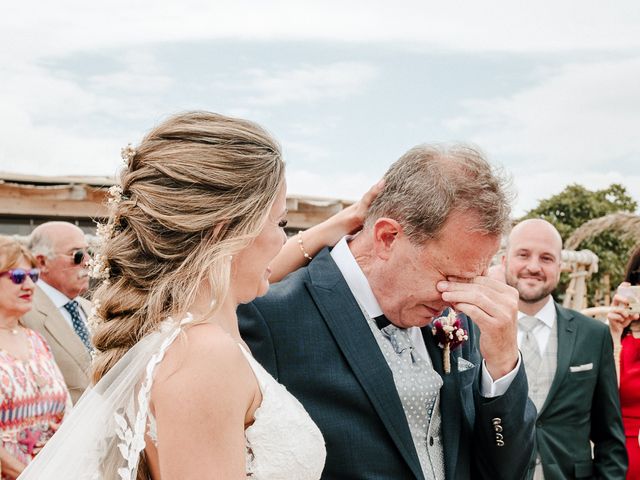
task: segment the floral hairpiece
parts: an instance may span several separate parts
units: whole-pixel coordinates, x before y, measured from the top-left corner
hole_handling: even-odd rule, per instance
[[[454,310],[450,307],[448,314],[437,318],[433,321],[432,332],[438,342],[438,346],[443,349],[443,355],[444,373],[449,374],[451,369],[450,360],[450,352],[464,343],[468,338],[468,333],[465,329],[461,327],[461,322],[459,317]]]
[[[136,151],[132,144],[130,142],[129,144],[121,149],[121,157],[125,166],[129,167],[132,160],[135,156],[136,155]]]
[[[101,306],[99,299],[94,299],[92,303],[92,308],[89,315],[87,319],[87,325],[89,329],[92,334],[94,333],[96,329],[102,321],[101,317],[99,316],[98,311]]]
[[[89,260],[89,276],[95,279],[103,280],[108,282],[108,280],[110,277],[110,268],[106,259],[103,254],[97,253]]]
[[[89,261],[89,275],[93,278],[108,281],[110,274],[110,269],[106,257],[97,251]],[[98,222],[96,226],[99,248],[113,237],[116,231],[117,217],[112,217],[105,223]],[[109,195],[107,201],[109,207],[114,211],[123,198],[123,188],[119,185],[112,185],[108,191]]]
[[[93,306],[87,319],[87,325],[92,336],[94,335],[100,325],[103,321],[102,317],[98,313],[99,308],[100,310],[101,304],[98,299],[93,299],[92,302]],[[92,360],[95,359],[98,353],[97,349],[94,347],[90,352]]]
[[[98,251],[92,257],[89,262],[89,273],[90,277],[108,282],[110,275],[110,268],[106,258],[103,254]],[[109,219],[108,223],[97,223],[96,227],[99,247],[105,244],[106,241],[113,237],[115,230],[115,223],[113,219]]]
[[[122,201],[123,197],[123,188],[119,185],[113,185],[108,189],[109,194],[109,198],[107,200],[108,206],[116,206]]]
[[[120,222],[118,215],[115,213],[119,204],[124,200],[129,200],[130,197],[124,194],[122,186],[118,184],[110,186],[108,190],[107,204],[111,211],[112,215],[106,223],[97,223],[97,234],[99,246],[103,245],[115,235],[116,229]],[[108,283],[110,275],[110,268],[107,260],[105,256],[98,252],[90,259],[89,265],[90,277],[103,280]],[[121,155],[126,164],[135,156],[135,150],[131,144],[129,144],[121,150]]]

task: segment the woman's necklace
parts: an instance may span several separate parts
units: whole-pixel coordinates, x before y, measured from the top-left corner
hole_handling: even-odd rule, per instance
[[[19,325],[16,324],[15,326],[11,327],[0,326],[0,330],[4,330],[9,332],[13,335],[17,335],[19,332]]]

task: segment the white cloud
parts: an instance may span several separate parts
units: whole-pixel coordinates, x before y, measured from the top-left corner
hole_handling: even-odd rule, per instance
[[[18,65],[16,66],[5,66],[3,73],[0,77],[0,103],[3,107],[0,111],[0,117],[11,121],[10,114],[15,108],[16,112],[48,116],[67,109],[72,105],[76,115],[82,115],[99,109],[99,103],[102,101],[82,88],[73,79],[55,75],[41,66],[29,65]]]
[[[317,55],[304,64],[281,64],[250,71],[235,89],[243,95],[228,108],[236,115],[255,119],[269,127],[275,124],[291,127],[281,138],[290,163],[290,190],[295,193],[355,199],[378,179],[375,153],[362,148],[362,157],[372,160],[362,168],[368,173],[310,172],[295,168],[297,158],[320,166],[341,144],[327,146],[312,141],[332,124],[304,125],[304,119],[287,116],[286,106],[369,94],[372,104],[379,100],[366,89],[385,72],[376,65],[341,58],[334,53],[341,42],[353,42],[371,51],[383,48],[395,49],[401,56],[404,48],[433,53],[453,52],[471,55],[478,52],[553,53],[579,52],[584,59],[589,51],[611,60],[576,63],[538,72],[538,83],[514,94],[492,99],[476,98],[465,101],[463,114],[446,121],[456,138],[470,138],[514,171],[520,194],[518,209],[522,211],[574,181],[593,187],[598,181],[626,183],[634,197],[639,199],[640,121],[640,58],[636,57],[640,43],[640,9],[636,0],[623,0],[612,4],[594,0],[520,2],[491,0],[483,2],[446,2],[361,0],[313,2],[294,0],[254,1],[164,0],[133,2],[122,0],[89,3],[76,0],[49,2],[26,0],[4,4],[0,24],[0,41],[9,47],[0,50],[0,131],[0,170],[48,174],[112,174],[118,166],[121,143],[140,138],[140,132],[96,128],[96,121],[144,118],[143,126],[148,128],[159,112],[165,113],[174,108],[166,94],[180,82],[176,72],[165,71],[150,53],[163,45],[189,57],[189,43],[215,40],[250,41],[283,41],[303,52],[306,40],[325,42],[333,53],[319,60]],[[117,65],[83,77],[73,65],[56,71],[56,61],[103,56],[112,60],[117,51]],[[527,65],[544,64],[543,56],[522,56]],[[213,63],[209,72],[221,76],[228,74]],[[399,96],[398,111],[403,112],[402,101],[421,100]],[[442,120],[434,113],[425,130]],[[419,120],[407,115],[407,129]],[[335,118],[344,119],[344,112],[336,108]]]
[[[357,173],[327,172],[317,173],[302,169],[287,168],[287,189],[289,194],[298,195],[313,196],[346,200],[357,200],[372,186],[381,179],[370,173]]]
[[[48,175],[82,174],[111,175],[116,171],[121,140],[116,139],[123,131],[108,125],[111,121],[116,124],[143,115],[148,122],[150,112],[157,111],[156,104],[160,99],[159,95],[170,87],[172,81],[155,67],[152,57],[135,54],[130,57],[123,57],[121,69],[109,74],[90,76],[86,79],[71,72],[32,64],[4,64],[0,82],[0,127],[4,139],[0,146],[0,170]]]
[[[95,171],[92,167],[101,169],[98,173],[104,173],[107,165],[97,160],[104,152],[105,146],[109,144],[109,139],[99,135],[81,134],[77,131],[82,129],[82,119],[93,113],[107,110],[113,100],[107,97],[100,98],[83,89],[71,79],[57,77],[39,67],[17,68],[0,78],[0,129],[3,133],[3,141],[0,145],[0,170],[52,175]]]
[[[121,94],[126,95],[147,96],[165,93],[173,84],[173,80],[171,76],[164,72],[153,55],[149,53],[136,49],[127,51],[119,57],[121,65],[119,70],[106,74],[90,75],[89,80],[89,89],[111,96]]]
[[[559,193],[570,184],[577,183],[592,191],[606,188],[613,183],[623,184],[626,188],[628,193],[636,200],[640,200],[640,171],[631,174],[627,172],[613,171],[605,173],[560,170],[535,173],[515,172],[514,182],[518,192],[518,196],[514,212],[515,217],[521,216],[529,210],[536,207],[540,200],[548,198]]]
[[[327,159],[331,158],[331,151],[321,145],[311,142],[307,142],[292,140],[285,140],[282,145],[283,155],[287,164],[295,169],[299,159],[304,159],[306,163],[310,164],[321,165],[325,164]]]
[[[293,103],[315,103],[324,99],[341,99],[359,93],[366,89],[367,85],[376,75],[375,67],[364,63],[354,62],[338,62],[324,65],[309,65],[281,71],[270,72],[260,69],[251,70],[245,73],[246,83],[229,88],[245,91],[250,94],[246,97],[246,102],[250,105],[258,107],[267,107]]]
[[[268,2],[255,0],[216,1],[198,0],[172,1],[168,0],[140,1],[115,0],[89,3],[79,0],[61,0],[57,2],[24,1],[5,4],[0,22],[3,44],[12,46],[4,55],[39,57],[71,51],[99,49],[128,45],[224,38],[258,40],[314,40],[359,42],[406,42],[443,50],[478,51],[509,51],[516,52],[632,48],[640,46],[640,9],[636,0],[621,0],[612,4],[596,0],[580,0],[523,2],[508,0],[496,0],[457,2],[426,2],[422,0],[402,0],[395,3],[381,0],[323,1],[276,0]]]
[[[504,164],[512,172],[518,194],[514,215],[519,216],[537,205],[539,200],[558,193],[571,183],[578,183],[592,190],[605,188],[612,183],[621,183],[633,198],[640,200],[640,96],[637,86],[640,82],[640,56],[604,62],[579,63],[567,64],[541,75],[538,83],[508,96],[496,98],[466,100],[461,114],[446,121],[450,130],[482,146],[492,158]]]
[[[519,162],[529,162],[530,172],[562,167],[572,171],[597,171],[614,162],[622,162],[630,167],[635,163],[636,172],[640,174],[640,94],[637,87],[640,83],[640,56],[625,60],[564,65],[558,72],[534,86],[507,97],[467,100],[462,114],[447,121],[447,125],[453,132],[462,133],[494,153],[508,165],[514,166]]]
[[[81,135],[63,127],[34,125],[26,115],[15,112],[10,121],[0,120],[0,127],[5,135],[12,140],[1,143],[0,149],[0,171],[18,172],[39,175],[115,175],[120,164],[119,153],[121,146],[118,140],[101,136]]]

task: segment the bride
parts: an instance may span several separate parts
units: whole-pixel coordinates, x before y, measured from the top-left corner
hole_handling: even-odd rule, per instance
[[[235,307],[267,292],[271,272],[270,265],[285,243],[286,206],[284,166],[278,144],[255,123],[206,112],[192,112],[173,116],[151,131],[137,148],[129,147],[122,152],[127,162],[120,175],[120,186],[112,188],[111,213],[108,223],[99,228],[103,241],[92,268],[104,279],[94,296],[94,385],[85,394],[53,438],[19,478],[23,479],[220,479],[319,479],[326,455],[322,435],[301,405],[252,358],[238,331]],[[290,240],[274,267],[277,277],[307,261],[315,251],[358,226],[362,212],[376,192],[374,187],[357,205],[314,229],[316,234]]]

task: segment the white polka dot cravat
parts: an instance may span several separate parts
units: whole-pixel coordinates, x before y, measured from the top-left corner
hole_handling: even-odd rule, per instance
[[[381,349],[392,372],[394,380],[407,420],[422,469],[426,479],[444,479],[444,462],[440,431],[440,419],[438,402],[440,389],[443,381],[439,374],[434,370],[429,361],[425,360],[416,350],[406,329],[402,329],[388,323],[386,319],[378,317],[375,321],[382,335]]]
[[[72,300],[64,305],[64,307],[69,313],[71,317],[73,327],[76,333],[84,344],[88,351],[92,351],[89,332],[85,324],[80,315],[78,307],[78,301]]]

